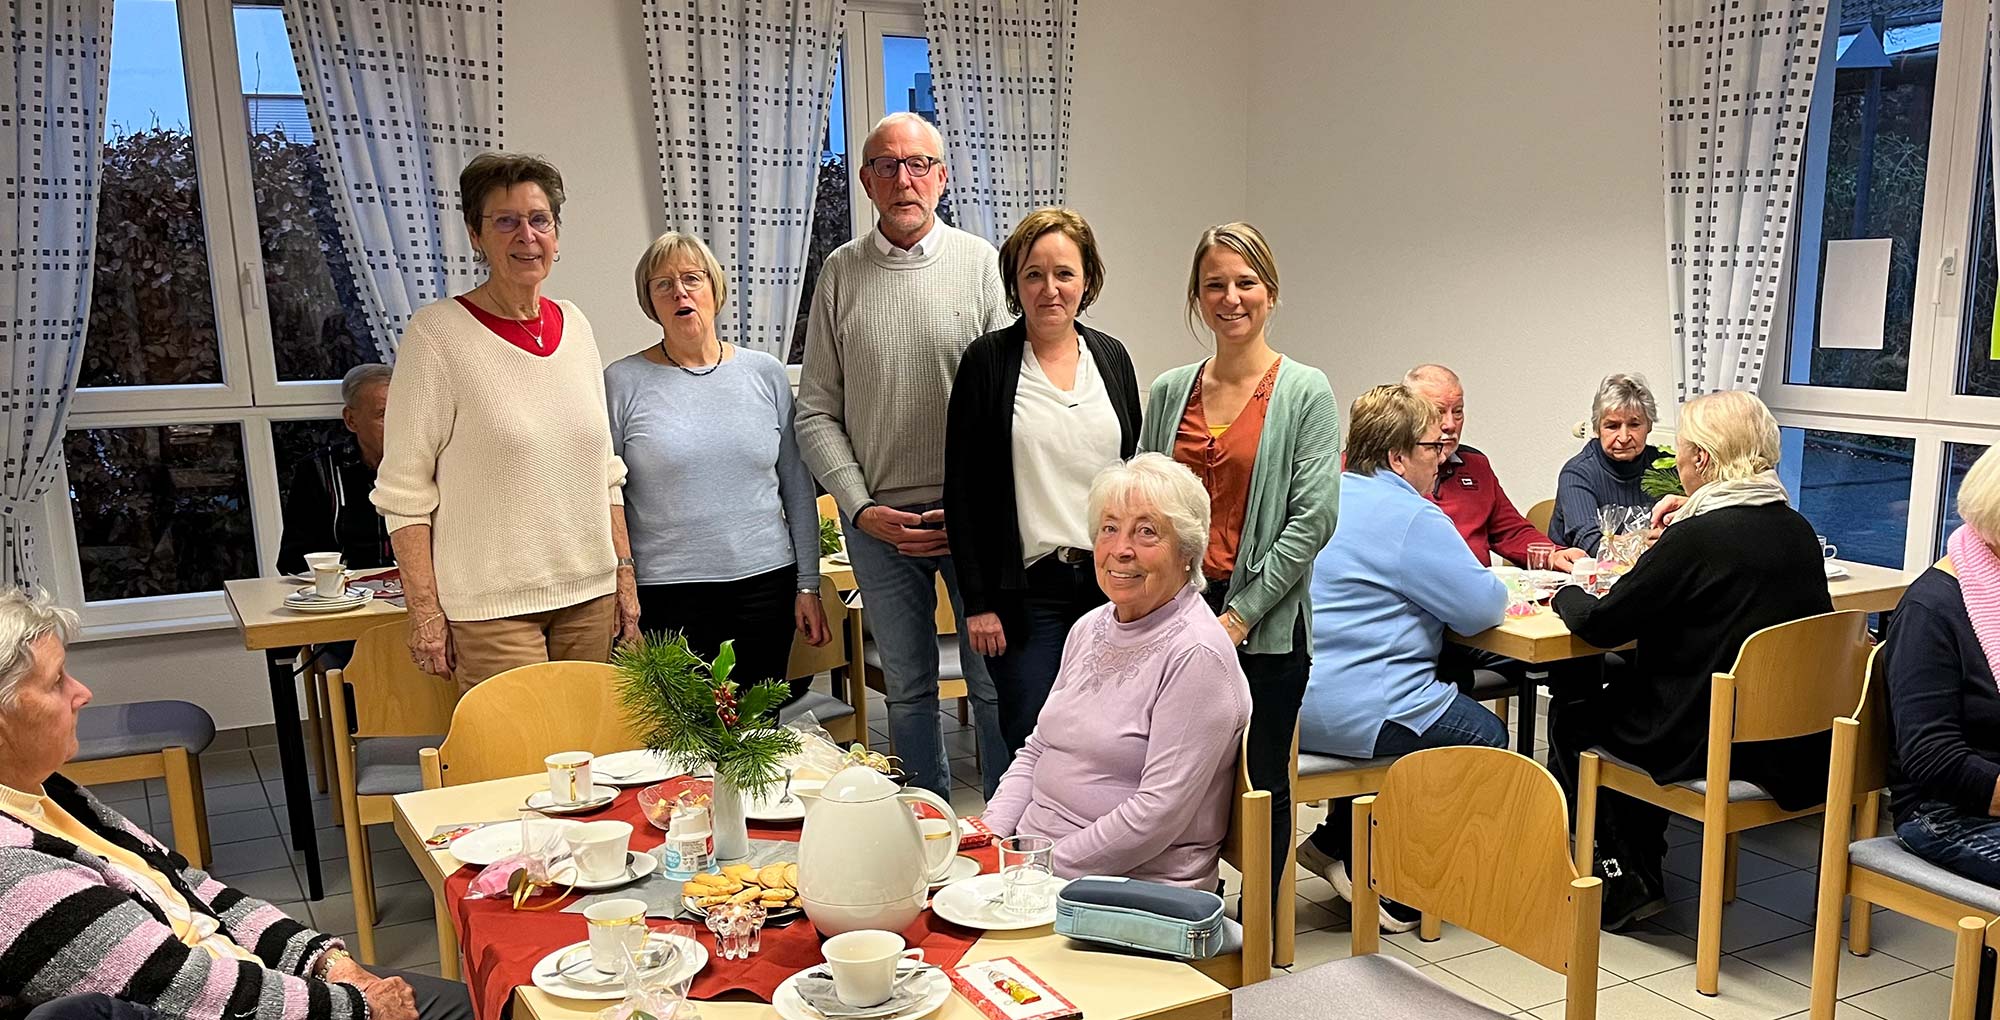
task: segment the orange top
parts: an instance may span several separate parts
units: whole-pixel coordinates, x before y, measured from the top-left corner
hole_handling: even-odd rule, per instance
[[[1177,431],[1171,456],[1191,469],[1201,480],[1211,499],[1211,531],[1202,562],[1203,574],[1213,581],[1227,581],[1233,572],[1247,507],[1251,475],[1280,360],[1274,361],[1235,420],[1222,427],[1210,426],[1203,409],[1202,373],[1198,372]]]

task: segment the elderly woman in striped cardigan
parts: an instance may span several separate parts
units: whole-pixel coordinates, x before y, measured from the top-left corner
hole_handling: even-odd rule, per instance
[[[426,976],[367,972],[350,957],[339,939],[311,930],[278,910],[209,876],[56,771],[77,752],[76,720],[92,693],[67,671],[65,643],[76,626],[75,614],[15,591],[0,595],[0,1016],[26,1013],[35,1020],[186,1018],[190,1020],[470,1020],[472,1014],[465,986]]]

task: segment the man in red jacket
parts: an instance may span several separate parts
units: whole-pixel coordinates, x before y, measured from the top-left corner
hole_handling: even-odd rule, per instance
[[[1448,515],[1476,558],[1482,563],[1489,562],[1492,551],[1518,566],[1526,563],[1528,545],[1554,542],[1522,516],[1503,491],[1485,454],[1460,443],[1464,419],[1464,396],[1459,377],[1445,365],[1423,364],[1409,370],[1403,383],[1433,403],[1440,410],[1442,439],[1447,443],[1445,460],[1427,496]],[[1575,559],[1590,555],[1579,548],[1560,548],[1554,553],[1552,568],[1567,572]]]

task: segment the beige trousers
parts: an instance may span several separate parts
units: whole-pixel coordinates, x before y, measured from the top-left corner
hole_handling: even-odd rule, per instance
[[[564,608],[539,613],[481,621],[449,621],[456,658],[455,679],[462,693],[479,683],[509,669],[540,662],[572,660],[608,662],[617,629],[617,596],[612,593]]]

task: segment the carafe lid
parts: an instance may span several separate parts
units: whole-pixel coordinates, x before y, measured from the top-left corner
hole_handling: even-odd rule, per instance
[[[846,767],[829,779],[820,794],[820,800],[837,803],[865,803],[896,796],[900,789],[895,783],[879,772],[864,765],[856,764]]]

